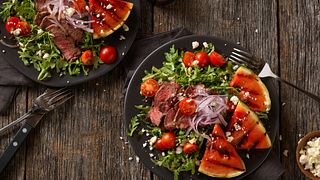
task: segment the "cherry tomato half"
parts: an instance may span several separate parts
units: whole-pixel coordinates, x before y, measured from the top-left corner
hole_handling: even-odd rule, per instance
[[[31,31],[31,27],[29,23],[24,21],[21,21],[17,23],[16,28],[17,29],[21,29],[20,34],[18,35],[22,36],[26,36],[29,35]]]
[[[100,50],[100,58],[103,62],[107,64],[111,64],[116,61],[117,57],[117,51],[115,47],[111,46],[103,46]]]
[[[91,50],[87,50],[83,52],[81,57],[81,61],[82,61],[84,65],[91,65],[94,63],[93,52]]]
[[[155,96],[155,95],[159,89],[159,85],[157,81],[153,79],[149,79],[147,80],[141,84],[140,89],[141,94],[147,97],[151,97]]]
[[[190,67],[193,66],[193,62],[195,57],[194,53],[188,51],[186,52],[185,53],[183,57],[183,62],[186,67]]]
[[[164,133],[161,138],[156,141],[155,148],[158,150],[163,151],[175,148],[176,144],[176,135],[172,132],[166,132],[168,133]]]
[[[209,65],[210,61],[210,59],[207,53],[205,52],[199,52],[195,54],[195,61],[198,61],[197,64],[199,67],[205,67]]]
[[[18,22],[22,21],[17,17],[10,17],[7,21],[5,25],[6,30],[10,33],[16,29],[16,24],[17,26]]]
[[[212,52],[211,52],[210,56],[210,60],[211,64],[217,67],[219,67],[223,66],[226,62],[223,56],[218,53],[214,51]]]
[[[190,154],[196,152],[198,148],[198,145],[195,143],[186,142],[184,145],[183,150],[184,154]]]
[[[189,98],[185,98],[179,102],[179,109],[181,112],[182,113],[185,115],[189,116],[195,113],[197,107],[196,103],[193,99]]]

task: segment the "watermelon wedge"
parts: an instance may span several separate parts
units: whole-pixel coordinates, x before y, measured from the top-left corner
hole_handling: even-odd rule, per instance
[[[90,17],[93,22],[92,21],[93,34],[93,38],[96,39],[103,37],[105,37],[111,34],[122,26],[129,16],[133,7],[132,3],[120,0],[89,0],[90,16]]]
[[[207,146],[198,171],[209,176],[213,177],[226,178],[230,178],[238,176],[245,172],[245,166],[241,158],[236,151],[233,145],[227,141],[226,137],[221,128],[219,124],[216,124],[212,133],[212,138],[208,142]]]
[[[271,143],[270,139],[262,123],[259,119],[257,115],[246,105],[242,102],[239,102],[230,121],[227,126],[227,131],[231,132],[231,137],[232,135],[233,139],[231,142],[237,149],[265,149],[270,148],[272,144]]]
[[[264,84],[258,76],[252,71],[251,70],[241,66],[237,70],[234,75],[229,85],[232,87],[235,87],[240,88],[240,92],[238,95],[241,101],[245,102],[253,111],[264,112],[269,111],[271,107],[271,102],[268,90]]]

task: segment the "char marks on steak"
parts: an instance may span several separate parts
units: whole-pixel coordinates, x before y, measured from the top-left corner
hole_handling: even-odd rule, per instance
[[[58,25],[54,24],[52,24],[45,29],[50,32],[54,35],[54,36],[53,40],[56,45],[61,51],[62,52],[64,57],[68,60],[73,60],[81,55],[81,50],[75,46],[74,40],[69,36],[65,34],[65,33]]]
[[[43,19],[44,18],[49,15],[51,14],[47,11],[42,11],[40,12],[39,12],[35,15],[34,22],[36,25],[40,26],[41,23]]]
[[[150,120],[154,125],[159,126],[161,123],[163,118],[171,108],[173,108],[177,101],[179,100],[176,97],[177,93],[180,88],[180,85],[176,83],[172,82],[163,82],[160,86],[160,87],[154,98],[153,103],[152,101],[152,106],[148,114],[148,116]]]

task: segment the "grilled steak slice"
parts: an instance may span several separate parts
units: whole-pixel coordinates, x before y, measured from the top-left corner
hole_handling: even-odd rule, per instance
[[[189,117],[188,117],[184,115],[179,111],[178,110],[178,105],[177,107],[171,108],[167,113],[167,114],[164,119],[164,129],[168,130],[181,129],[186,129],[190,126],[189,121]]]
[[[177,101],[176,95],[179,89],[180,89],[180,85],[176,83],[172,82],[163,82],[154,98],[151,109],[150,110],[148,114],[148,116],[150,120],[154,125],[159,126],[161,123],[162,119],[178,100]]]
[[[48,16],[45,16],[42,20],[39,26],[41,27],[39,28],[45,29],[51,25],[55,23],[52,22],[52,17]]]
[[[64,31],[58,26],[54,24],[52,24],[45,29],[50,32],[54,35],[54,42],[63,54],[64,57],[68,60],[73,60],[80,56],[81,52],[81,50],[75,46],[75,42],[73,38],[64,33]]]
[[[84,33],[81,29],[75,28],[66,21],[67,20],[63,20],[62,19],[61,24],[64,29],[75,41],[76,42],[81,42],[83,38],[84,34]]]
[[[46,5],[47,0],[36,0],[35,5],[37,11],[40,12],[44,10],[46,10],[45,3]]]
[[[41,22],[42,22],[43,18],[51,14],[47,11],[40,11],[42,12],[38,12],[35,17],[34,19],[34,23],[39,26],[40,26]]]

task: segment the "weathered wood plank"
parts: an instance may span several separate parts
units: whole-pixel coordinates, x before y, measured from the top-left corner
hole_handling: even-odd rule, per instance
[[[116,69],[104,76],[95,80],[73,88],[75,94],[75,98],[58,109],[48,114],[27,142],[28,145],[26,163],[26,179],[131,179],[150,179],[150,172],[140,163],[136,162],[134,153],[131,148],[126,142],[125,128],[123,124],[123,102],[122,93],[125,77],[124,71],[120,66]],[[142,0],[142,17],[151,17],[141,19],[139,36],[152,32],[152,24],[151,5]],[[34,89],[29,94],[29,99],[34,99],[43,91]],[[133,161],[128,161],[129,157],[133,157]],[[124,138],[122,141],[120,137]]]
[[[0,179],[17,179],[21,180],[24,178],[25,172],[25,168],[26,148],[26,144],[24,143],[20,148],[15,156],[4,170],[0,175]],[[0,126],[2,127],[15,120],[24,114],[26,111],[27,88],[23,88],[16,97],[14,101],[11,105],[6,113],[0,116]],[[0,135],[0,154],[2,154],[5,150],[9,143],[13,138],[16,133],[19,129],[19,125],[17,125],[17,126],[10,129],[9,131],[2,135]]]
[[[320,2],[316,0],[292,0],[290,1],[279,1],[280,29],[280,46],[281,72],[281,76],[285,79],[320,96],[320,66],[319,62],[320,48],[320,38],[319,34],[320,24]],[[320,118],[320,109],[318,104],[303,94],[292,88],[285,85],[281,85],[281,89],[282,101],[286,104],[282,110],[281,132],[283,139],[281,150],[289,150],[288,157],[283,157],[282,161],[286,168],[287,172],[283,179],[292,179],[293,176],[296,179],[306,179],[300,172],[295,161],[295,150],[298,140],[305,134],[313,130],[319,130],[320,126],[319,122]]]
[[[278,69],[277,22],[277,0],[260,0],[256,1],[252,0],[247,1],[225,0],[191,0],[185,1],[181,0],[177,0],[174,4],[161,8],[156,7],[154,11],[154,28],[155,32],[161,32],[173,29],[177,27],[185,27],[196,34],[209,35],[215,36],[235,42],[239,42],[242,46],[246,48],[255,55],[262,58],[269,63],[274,71],[278,73]],[[279,143],[278,137],[273,150],[277,153],[279,152]],[[159,179],[155,175],[154,179]]]

